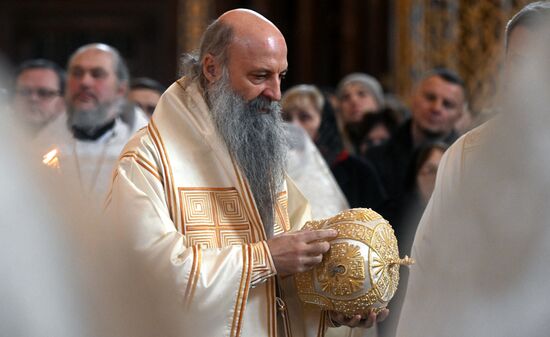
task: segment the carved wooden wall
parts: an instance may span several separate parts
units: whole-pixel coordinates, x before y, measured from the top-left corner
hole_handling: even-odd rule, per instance
[[[502,62],[504,28],[510,17],[530,0],[396,0],[394,4],[395,31],[394,32],[395,42],[393,89],[403,97],[407,97],[416,80],[426,71],[434,67],[443,66],[455,70],[465,79],[470,96],[471,109],[476,113],[491,106],[491,101],[495,93],[499,72]]]

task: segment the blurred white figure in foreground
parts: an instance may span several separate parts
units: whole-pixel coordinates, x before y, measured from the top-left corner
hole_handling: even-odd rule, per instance
[[[170,331],[171,324],[166,321],[168,314],[157,309],[144,287],[143,282],[147,282],[147,273],[125,253],[123,239],[108,237],[102,229],[109,224],[87,203],[80,203],[81,191],[73,191],[55,170],[50,170],[41,164],[39,155],[26,145],[28,138],[21,125],[4,111],[4,105],[0,95],[0,112],[4,117],[0,127],[0,138],[5,145],[3,153],[11,162],[0,166],[0,211],[1,215],[0,236],[0,299],[0,336],[21,337],[55,336],[60,337],[126,337],[174,336]]]
[[[550,328],[550,304],[547,299],[550,294],[550,271],[547,266],[550,259],[550,137],[547,131],[550,122],[550,1],[529,4],[511,20],[507,28],[506,83],[502,115],[465,135],[448,150],[441,163],[434,192],[418,228],[412,253],[418,264],[411,268],[406,298],[399,323],[397,337],[434,336],[547,336]]]

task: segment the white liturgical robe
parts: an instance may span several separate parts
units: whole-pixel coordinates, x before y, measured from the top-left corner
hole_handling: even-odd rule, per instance
[[[550,143],[545,133],[529,132],[517,123],[496,119],[466,134],[447,151],[440,164],[434,192],[418,227],[412,250],[416,264],[411,267],[407,291],[398,326],[397,337],[464,336],[547,336],[550,329],[550,304],[548,300],[550,289],[548,263],[550,259],[550,182],[548,150]],[[522,116],[518,120],[530,121],[528,117]]]
[[[285,325],[277,314],[275,270],[267,244],[265,231],[247,182],[230,156],[225,144],[216,131],[200,87],[193,81],[183,78],[172,85],[162,96],[148,127],[138,132],[124,149],[116,169],[111,192],[107,199],[107,212],[114,217],[116,225],[113,231],[129,242],[135,252],[152,270],[152,275],[158,285],[159,298],[169,298],[163,309],[169,315],[176,316],[176,335],[200,337],[225,336],[277,336],[277,328]],[[287,309],[292,336],[323,336],[327,323],[327,314],[317,309],[304,307],[298,302],[292,280],[291,276],[280,282]],[[276,213],[275,234],[300,228],[309,218],[309,205],[292,181],[287,179],[284,190],[278,196],[275,207]]]

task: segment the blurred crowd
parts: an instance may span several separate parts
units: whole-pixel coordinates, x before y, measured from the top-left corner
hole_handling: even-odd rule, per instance
[[[334,89],[327,87],[320,88],[313,84],[301,84],[290,87],[283,95],[280,102],[284,120],[304,130],[318,150],[350,207],[370,207],[381,213],[394,227],[403,253],[409,253],[416,225],[432,193],[439,162],[446,149],[461,135],[475,126],[468,105],[468,97],[463,80],[451,69],[437,68],[425,73],[415,86],[411,96],[402,101],[384,90],[377,78],[364,73],[352,73],[343,77]],[[59,159],[65,157],[73,168],[73,178],[86,194],[97,193],[104,197],[109,185],[111,171],[123,146],[134,132],[147,124],[165,87],[153,78],[131,78],[124,59],[114,47],[104,44],[90,44],[81,47],[69,56],[66,68],[45,59],[27,60],[14,69],[11,84],[5,92],[13,115],[44,154],[43,163],[59,170]]]

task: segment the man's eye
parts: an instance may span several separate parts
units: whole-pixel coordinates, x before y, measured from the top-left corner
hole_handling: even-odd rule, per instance
[[[434,101],[436,100],[436,96],[432,94],[428,93],[429,94],[425,94],[425,98],[430,101]]]
[[[452,102],[448,101],[444,101],[443,104],[445,108],[450,109],[454,109],[456,106],[456,104]]]
[[[70,74],[71,76],[76,77],[82,77],[84,72],[83,71],[82,69],[71,69]]]
[[[107,73],[101,69],[95,69],[91,71],[91,73],[92,77],[97,78],[97,79],[106,77]]]

